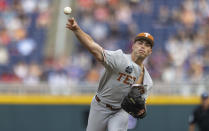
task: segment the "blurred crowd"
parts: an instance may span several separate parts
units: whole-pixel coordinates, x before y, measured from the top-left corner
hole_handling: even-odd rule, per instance
[[[0,0],[0,81],[5,82],[16,82],[29,81],[25,79],[28,79],[36,82],[41,72],[39,68],[44,58],[43,56],[44,46],[46,38],[47,26],[50,21],[50,0]]]
[[[121,49],[125,52],[129,53],[133,38],[140,32],[148,32],[154,35],[155,39],[155,46],[153,49],[153,53],[146,62],[147,67],[150,72],[153,79],[166,82],[203,82],[207,81],[209,74],[209,41],[208,43],[209,35],[209,2],[206,0],[174,0],[176,1],[168,0],[121,0],[123,1],[115,0],[79,0],[78,3],[77,16],[80,22],[79,23],[84,30],[93,37],[95,41],[102,45],[106,49],[112,50]],[[99,68],[97,64],[93,64],[89,67],[84,67],[87,72],[86,78],[92,81],[96,81],[99,79],[92,79],[98,77],[102,69],[103,68]],[[91,57],[78,43],[77,53],[86,53],[86,59],[88,59],[94,63]]]
[[[155,45],[153,49],[153,53],[146,61],[147,68],[150,72],[153,79],[157,81],[171,82],[175,81],[180,82],[199,82],[207,80],[209,73],[209,4],[208,0],[116,0],[76,0],[76,6],[74,10],[76,18],[79,24],[83,30],[92,36],[94,40],[107,50],[113,50],[122,49],[126,54],[130,52],[133,38],[140,32],[150,32],[155,38]],[[104,69],[80,43],[75,39],[75,50],[73,50],[73,55],[56,59],[43,57],[43,51],[46,37],[47,27],[50,21],[50,0],[0,0],[0,81],[5,82],[22,82],[28,84],[33,84],[43,82],[47,82],[53,85],[59,83],[65,85],[69,83],[76,83],[82,81],[87,81],[93,83],[98,81]]]

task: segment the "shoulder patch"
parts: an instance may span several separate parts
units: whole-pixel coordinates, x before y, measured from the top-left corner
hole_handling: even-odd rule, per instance
[[[133,70],[134,69],[130,66],[128,66],[127,68],[126,66],[125,72],[128,72],[126,73],[131,74]]]

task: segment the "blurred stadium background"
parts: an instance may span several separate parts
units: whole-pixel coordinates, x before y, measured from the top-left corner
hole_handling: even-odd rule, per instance
[[[131,48],[132,40],[138,32],[150,32],[155,38],[155,44],[152,55],[146,61],[146,65],[151,74],[155,84],[148,100],[148,116],[142,121],[137,121],[131,120],[130,130],[169,131],[185,131],[188,127],[187,119],[193,108],[200,103],[199,95],[204,92],[209,90],[209,0],[0,0],[0,131],[56,131],[60,130],[65,131],[81,131],[85,130],[90,102],[97,88],[97,84],[100,76],[104,69],[100,64],[95,61],[92,57],[79,43],[74,36],[72,32],[68,31],[65,26],[68,16],[64,15],[63,10],[64,6],[71,6],[73,10],[71,17],[75,17],[82,29],[93,37],[95,41],[101,45],[106,49],[112,50],[121,49],[125,52],[129,53]]]

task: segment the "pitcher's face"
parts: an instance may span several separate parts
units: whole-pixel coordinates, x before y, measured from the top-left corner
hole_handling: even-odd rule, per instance
[[[137,58],[144,59],[152,53],[152,46],[148,41],[144,40],[138,40],[133,44],[132,49],[132,54]]]
[[[202,103],[203,107],[208,108],[209,108],[209,98],[205,98],[207,99],[202,100]]]

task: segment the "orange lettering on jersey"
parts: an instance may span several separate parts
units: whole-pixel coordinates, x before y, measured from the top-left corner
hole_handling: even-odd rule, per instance
[[[121,80],[122,76],[126,76],[127,75],[123,73],[119,73],[119,77],[117,79],[119,82]]]
[[[136,78],[137,77],[132,76],[133,81],[135,82]],[[132,83],[129,85],[132,86],[134,84]]]
[[[135,82],[136,81],[136,77],[126,74],[122,73],[119,73],[119,77],[116,79],[119,81],[121,81],[121,78],[124,77],[124,79],[122,79],[124,84],[131,85],[133,84],[129,82],[133,81],[132,80]]]
[[[126,77],[124,81],[122,82],[125,84],[131,85],[130,84],[128,81],[133,78],[132,76],[128,75],[126,75]]]
[[[136,77],[133,77],[134,83],[136,81]]]

